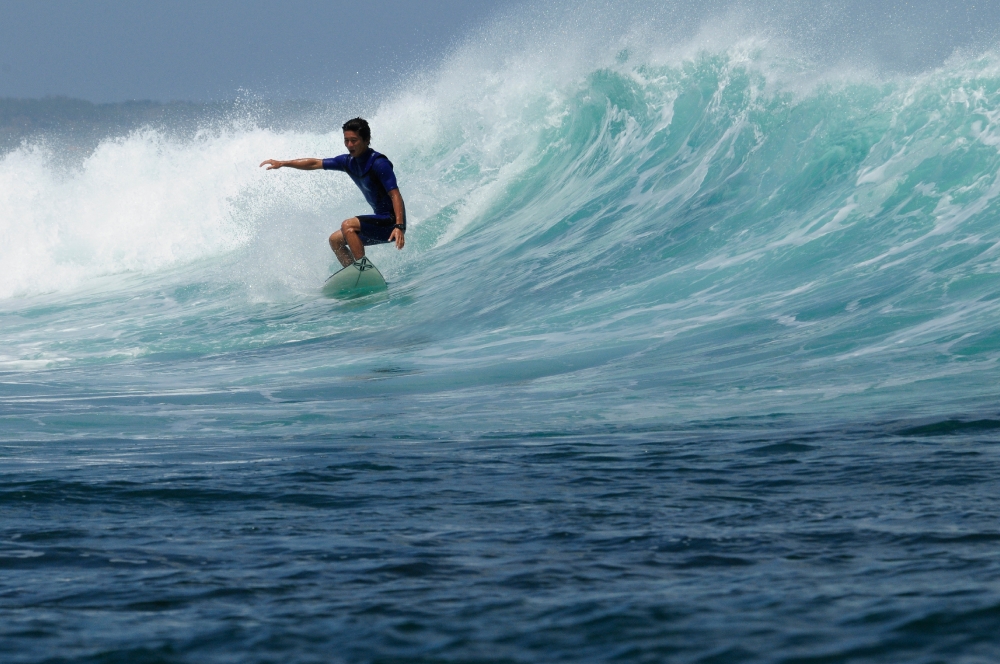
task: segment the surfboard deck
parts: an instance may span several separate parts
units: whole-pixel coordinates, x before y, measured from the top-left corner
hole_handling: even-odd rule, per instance
[[[366,256],[343,268],[329,277],[322,288],[323,295],[339,299],[347,299],[359,297],[387,290],[387,285],[382,275],[374,265]]]

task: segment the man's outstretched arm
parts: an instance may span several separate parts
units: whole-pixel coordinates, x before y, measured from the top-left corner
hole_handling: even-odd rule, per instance
[[[266,170],[272,170],[284,167],[289,167],[301,170],[318,170],[323,168],[323,163],[322,159],[312,158],[303,158],[299,159],[285,161],[270,159],[266,160],[259,165],[262,166],[268,165]]]

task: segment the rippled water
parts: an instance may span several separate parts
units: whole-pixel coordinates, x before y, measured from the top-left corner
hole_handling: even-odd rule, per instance
[[[345,661],[989,661],[995,656],[1000,614],[997,512],[995,421],[966,429],[904,430],[897,425],[850,430],[794,430],[776,418],[748,425],[722,422],[688,430],[611,428],[590,432],[425,440],[352,434],[276,441],[260,437],[160,440],[127,439],[5,446],[2,491],[4,661]]]
[[[340,135],[262,128],[251,116],[210,122],[194,137],[147,129],[104,140],[92,154],[67,163],[52,142],[26,143],[0,159],[0,652],[10,662],[181,662],[368,661],[991,662],[1000,657],[997,382],[1000,55],[956,57],[937,70],[896,78],[828,71],[759,39],[669,56],[637,41],[570,51],[543,68],[530,44],[466,46],[412,90],[383,103],[372,118],[376,148],[393,158],[411,218],[405,251],[374,247],[369,254],[389,281],[389,295],[338,303],[317,292],[333,261],[324,239],[340,220],[365,209],[349,181],[332,173],[262,172],[261,159],[339,153]]]

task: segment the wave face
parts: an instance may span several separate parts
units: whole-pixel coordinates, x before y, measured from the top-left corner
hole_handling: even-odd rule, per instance
[[[348,180],[335,174],[260,171],[261,159],[341,153],[339,132],[275,131],[244,117],[182,139],[149,129],[110,139],[81,157],[44,142],[24,145],[0,158],[0,291],[3,321],[0,367],[8,371],[98,371],[113,385],[127,372],[136,389],[234,389],[268,395],[270,407],[303,390],[349,400],[354,395],[407,394],[414,421],[431,426],[431,411],[450,415],[432,426],[458,429],[707,419],[801,412],[843,416],[959,412],[989,401],[1000,351],[997,211],[1000,188],[1000,56],[960,57],[924,74],[883,78],[854,71],[823,70],[761,39],[745,39],[723,47],[660,49],[648,39],[589,49],[586,41],[517,50],[485,40],[458,50],[442,67],[373,112],[374,145],[395,162],[412,224],[404,253],[380,246],[369,251],[391,284],[389,301],[342,303],[319,299],[318,287],[333,263],[324,239],[342,220],[366,209]],[[170,378],[135,377],[128,366],[165,361]],[[373,386],[353,380],[359,374],[380,378]],[[373,426],[366,405],[357,420]]]

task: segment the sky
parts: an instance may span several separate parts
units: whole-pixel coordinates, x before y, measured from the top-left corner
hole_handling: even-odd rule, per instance
[[[848,52],[860,53],[881,66],[911,71],[940,63],[957,48],[995,46],[1000,29],[1000,0],[353,0],[164,0],[157,2],[130,0],[0,0],[0,97],[30,98],[65,96],[100,102],[139,100],[200,102],[244,97],[333,101],[368,92],[383,93],[404,82],[408,75],[432,67],[479,28],[502,14],[541,12],[556,7],[576,21],[600,22],[602,9],[621,14],[620,7],[644,6],[635,16],[658,14],[666,23],[692,32],[705,16],[737,8],[778,35],[790,37],[830,59]]]
[[[352,0],[164,0],[157,2],[114,0],[0,0],[0,97],[33,98],[63,95],[101,103],[131,100],[206,101],[235,98],[245,91],[264,98],[329,100],[367,86],[372,80],[382,83],[397,81],[408,72],[439,60],[463,35],[515,0]]]

